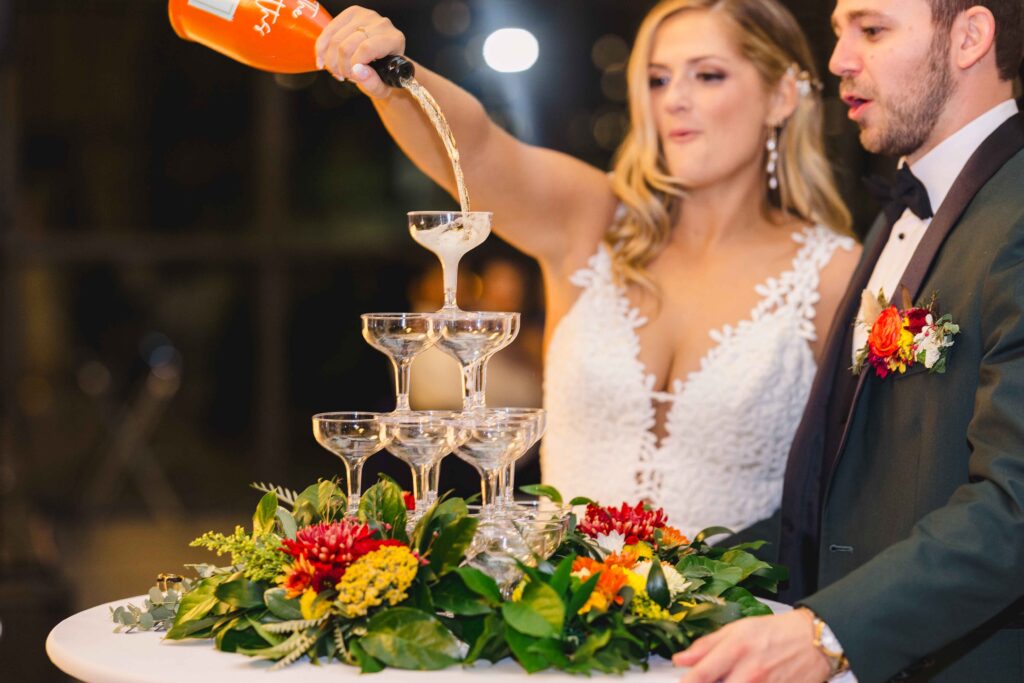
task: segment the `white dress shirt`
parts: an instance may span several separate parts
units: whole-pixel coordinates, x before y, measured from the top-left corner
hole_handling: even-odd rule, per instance
[[[1019,111],[1016,101],[1011,99],[998,105],[960,129],[910,167],[926,188],[933,211],[937,212],[955,181],[976,149],[1003,123]],[[896,222],[866,287],[874,296],[881,290],[887,300],[891,299],[913,255],[931,223],[931,219],[921,220],[908,208]],[[867,341],[868,331],[858,321],[853,334],[853,358]],[[902,158],[898,164],[902,167],[907,161]]]

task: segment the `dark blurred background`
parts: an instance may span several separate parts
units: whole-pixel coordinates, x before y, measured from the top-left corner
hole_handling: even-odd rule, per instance
[[[0,623],[0,680],[11,681],[65,680],[44,656],[44,636],[59,620],[82,608],[146,591],[157,573],[207,558],[186,543],[210,528],[227,532],[250,515],[259,495],[246,484],[264,480],[295,489],[340,471],[340,464],[312,440],[309,416],[325,410],[388,410],[394,405],[389,365],[359,335],[360,312],[437,308],[441,279],[431,255],[408,239],[405,212],[456,207],[404,159],[380,125],[371,106],[353,87],[320,74],[275,76],[247,68],[174,35],[162,0],[0,0]],[[476,93],[498,122],[530,142],[558,148],[605,169],[626,126],[624,63],[636,26],[651,2],[615,0],[396,0],[364,3],[391,18],[407,34],[409,55]],[[542,298],[537,267],[494,237],[464,260],[462,307],[523,310],[524,332],[491,374],[490,403],[540,405]],[[846,195],[862,227],[877,208],[862,195],[857,179],[887,163],[863,154],[828,78],[828,142]],[[540,60],[526,73],[500,74],[485,66],[480,52],[484,37],[506,25],[527,28],[540,42]],[[788,4],[811,37],[823,74],[831,44],[830,1],[790,0]],[[414,407],[438,407],[457,395],[455,364],[447,388],[414,378]],[[478,483],[469,467],[447,459],[441,486],[472,494]],[[393,457],[379,453],[368,462],[367,483],[382,470],[407,483],[409,474]],[[521,467],[519,483],[538,480],[535,458]],[[446,374],[437,357],[418,374],[428,377]],[[323,2],[335,14],[346,5]]]

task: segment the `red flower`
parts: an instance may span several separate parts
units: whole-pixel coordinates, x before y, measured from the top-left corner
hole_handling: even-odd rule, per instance
[[[898,350],[903,327],[903,320],[896,306],[891,306],[882,311],[870,330],[868,341],[871,353],[882,358],[887,358]]]
[[[295,560],[288,568],[282,583],[288,591],[289,598],[300,594],[308,587],[317,591],[333,587],[340,579],[349,565],[360,557],[384,545],[402,545],[399,541],[383,541],[371,538],[373,533],[367,525],[348,519],[330,524],[322,523],[306,527],[298,531],[295,540],[284,539],[282,550]]]
[[[404,503],[407,510],[415,510],[415,498],[412,492],[404,491],[402,493]]]
[[[619,508],[598,506],[594,504],[588,505],[584,520],[579,523],[578,528],[584,533],[592,537],[602,534],[619,533],[623,535],[628,546],[641,541],[648,542],[653,540],[655,529],[663,528],[668,520],[662,508],[646,510],[642,502],[631,507],[625,502]]]
[[[927,318],[930,314],[930,310],[925,308],[913,308],[905,312],[906,322],[906,327],[911,334],[916,335],[920,333],[927,323]]]

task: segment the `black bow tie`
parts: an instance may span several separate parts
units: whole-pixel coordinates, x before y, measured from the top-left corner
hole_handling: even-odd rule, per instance
[[[918,218],[924,220],[933,217],[934,213],[931,206],[929,196],[924,185],[911,171],[908,165],[904,164],[897,172],[894,181],[891,182],[880,176],[871,176],[864,179],[868,189],[879,201],[884,203],[883,210],[890,226],[894,224],[908,207]]]

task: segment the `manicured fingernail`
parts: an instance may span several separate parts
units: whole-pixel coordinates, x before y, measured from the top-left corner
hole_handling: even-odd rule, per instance
[[[361,64],[357,64],[352,67],[352,72],[353,76],[359,80],[365,80],[370,74],[370,69],[366,66]]]
[[[319,54],[317,54],[316,59],[316,67],[318,70],[323,69],[324,64]]]

